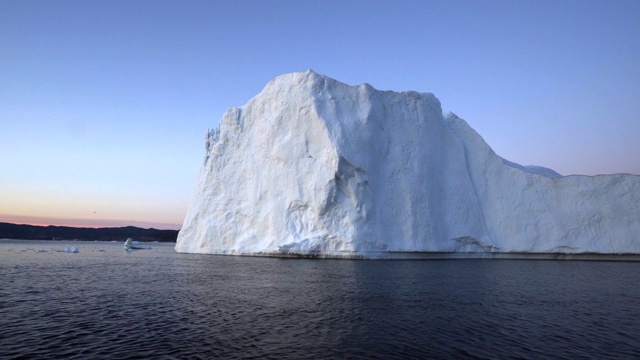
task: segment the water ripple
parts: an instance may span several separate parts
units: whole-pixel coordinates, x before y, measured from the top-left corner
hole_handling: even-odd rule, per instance
[[[0,358],[128,359],[139,358],[182,359],[236,358],[241,359],[315,359],[319,358],[354,359],[458,358],[473,359],[517,358],[558,359],[594,358],[609,359],[640,357],[640,321],[640,263],[485,260],[410,261],[366,261],[281,259],[188,255],[175,254],[168,246],[160,244],[151,251],[124,253],[119,244],[61,243],[57,247],[79,246],[78,254],[58,253],[52,242],[0,245]]]

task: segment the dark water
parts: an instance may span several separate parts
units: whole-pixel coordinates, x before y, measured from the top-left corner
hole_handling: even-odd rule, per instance
[[[174,254],[172,245],[152,244],[154,249],[125,253],[119,244],[100,243],[0,242],[0,358],[110,358],[308,358],[399,358],[576,358],[615,359],[640,357],[640,262],[497,260],[382,261],[285,259]],[[81,252],[74,254],[54,252],[69,246],[77,246]]]

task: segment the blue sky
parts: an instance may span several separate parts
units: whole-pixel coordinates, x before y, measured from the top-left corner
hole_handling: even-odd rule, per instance
[[[277,75],[310,69],[351,85],[367,82],[381,90],[433,92],[446,110],[455,112],[477,130],[500,156],[524,165],[544,165],[564,174],[640,173],[640,1],[331,1],[160,1],[24,1],[0,0],[0,221],[92,226],[136,226],[179,229],[204,155],[204,133],[215,127],[227,107],[243,105]]]

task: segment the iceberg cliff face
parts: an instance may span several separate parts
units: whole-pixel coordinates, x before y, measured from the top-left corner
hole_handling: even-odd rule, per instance
[[[310,71],[283,75],[271,81],[261,93],[242,107],[229,109],[224,115],[219,127],[207,134],[205,158],[195,194],[178,237],[176,251],[193,253],[267,255],[309,255],[313,256],[381,258],[417,252],[556,253],[640,253],[640,176],[622,174],[594,176],[563,176],[549,169],[515,164],[499,157],[465,121],[450,113],[443,115],[439,101],[430,93],[378,91],[369,85],[349,86]]]

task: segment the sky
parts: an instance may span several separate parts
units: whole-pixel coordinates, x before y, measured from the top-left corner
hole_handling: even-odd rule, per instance
[[[394,0],[196,1],[187,0],[69,1],[0,0],[0,222],[100,227],[129,225],[167,229],[180,229],[203,159],[206,130],[216,127],[226,108],[242,105],[259,93],[269,80],[281,74],[309,69],[353,86],[366,82],[381,90],[432,92],[441,102],[444,111],[452,111],[467,121],[501,157],[521,164],[547,166],[563,174],[640,173],[640,1],[607,0],[419,1]]]

